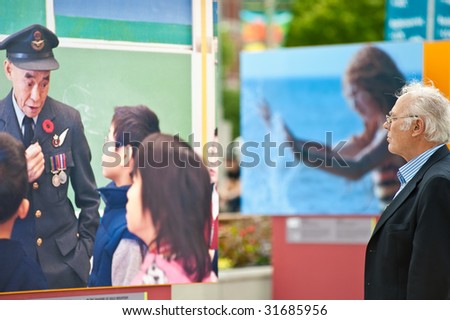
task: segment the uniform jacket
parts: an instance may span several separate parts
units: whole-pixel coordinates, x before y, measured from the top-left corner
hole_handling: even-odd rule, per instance
[[[126,194],[130,186],[117,187],[113,181],[105,187],[98,189],[106,205],[96,236],[94,247],[93,264],[92,272],[89,278],[89,286],[112,286],[112,261],[114,253],[119,244],[122,239],[132,239],[141,242],[135,235],[128,231],[126,217],[126,208],[127,198]]]
[[[47,289],[48,287],[47,281],[38,264],[32,259],[26,255],[21,245],[18,241],[7,239],[0,239],[0,292],[20,291],[29,290],[34,290]]]
[[[28,255],[38,261],[48,281],[50,288],[85,287],[87,283],[95,235],[99,222],[99,196],[96,190],[95,178],[90,164],[91,154],[85,135],[79,111],[48,97],[39,116],[34,131],[34,140],[39,141],[45,160],[45,169],[42,175],[34,182],[30,184],[29,198],[30,202],[30,209],[25,220],[17,219],[13,229],[12,238],[20,241]],[[6,98],[0,101],[0,131],[8,132],[21,141],[22,135],[13,107],[11,91]],[[67,169],[67,182],[56,187],[51,183],[54,175],[51,171],[50,157],[65,153]],[[65,129],[69,129],[64,141],[58,148],[53,145],[54,134],[60,135]],[[79,215],[75,213],[73,205],[67,196],[69,182],[73,187],[75,204],[80,210]],[[42,125],[45,120],[50,120],[54,125],[54,131],[49,133],[45,132]]]
[[[387,207],[381,216],[367,245],[365,267],[365,299],[450,299],[450,153],[445,145],[436,151]]]

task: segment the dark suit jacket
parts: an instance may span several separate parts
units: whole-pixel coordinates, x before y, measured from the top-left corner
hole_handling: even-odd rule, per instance
[[[29,195],[30,207],[27,218],[23,220],[17,219],[13,231],[12,238],[20,241],[28,255],[38,261],[47,279],[50,288],[85,287],[88,278],[95,234],[99,223],[99,196],[96,190],[95,178],[90,164],[91,156],[81,120],[80,113],[75,109],[48,97],[37,121],[34,132],[34,139],[38,141],[42,149],[45,160],[45,169],[40,178],[30,185]],[[12,103],[12,91],[0,103],[0,131],[8,132],[21,141],[22,135]],[[66,154],[68,181],[56,188],[52,183],[53,172],[51,172],[50,157],[59,154]],[[69,182],[74,190],[76,206],[81,209],[78,218],[72,204],[67,195]],[[63,144],[55,148],[52,143],[55,134],[59,135],[68,128],[68,133]],[[53,122],[54,129],[53,133],[48,133],[43,130],[42,123],[47,119]]]
[[[39,290],[48,289],[47,281],[39,265],[25,253],[20,243],[17,241],[9,239],[0,239],[0,292],[6,292],[32,290]]]
[[[381,216],[367,245],[365,267],[365,299],[450,299],[450,154],[447,147],[443,146],[434,153],[413,178],[386,208]]]

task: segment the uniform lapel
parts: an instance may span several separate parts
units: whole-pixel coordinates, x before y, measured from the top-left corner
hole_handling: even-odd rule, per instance
[[[4,100],[3,99],[4,103],[2,107],[0,107],[0,131],[4,131],[10,133],[14,137],[20,141],[22,141],[22,133],[15,113],[14,108],[12,101],[12,89]]]
[[[46,133],[43,128],[43,123],[45,120],[49,120],[53,122],[54,122],[56,115],[56,114],[50,103],[48,103],[48,98],[47,98],[43,108],[39,115],[37,123],[35,129],[34,137],[39,143],[42,147],[44,144],[44,142],[55,134],[55,132]]]
[[[386,208],[382,214],[373,232],[372,238],[376,233],[386,222],[402,204],[408,197],[422,179],[426,171],[434,164],[441,159],[446,156],[449,152],[448,148],[444,144],[444,146],[438,149],[427,161],[421,168],[413,178],[404,188],[392,201]]]

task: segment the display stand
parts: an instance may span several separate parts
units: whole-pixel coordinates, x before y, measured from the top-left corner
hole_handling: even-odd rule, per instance
[[[217,31],[217,12],[218,2],[214,0],[177,1],[176,5],[163,0],[153,1],[151,5],[155,10],[147,10],[137,7],[131,8],[128,3],[111,3],[106,0],[85,3],[93,6],[95,13],[89,11],[88,6],[74,6],[70,3],[50,0],[32,2],[25,0],[18,0],[0,12],[0,40],[33,22],[42,24],[55,31],[60,39],[60,44],[55,53],[62,66],[52,86],[51,96],[77,108],[81,114],[93,155],[92,163],[98,186],[105,185],[108,181],[103,177],[100,165],[104,134],[108,129],[114,106],[146,104],[158,113],[164,132],[179,135],[184,139],[191,138],[197,151],[202,152],[205,144],[212,140],[215,128]],[[37,291],[0,294],[0,299],[146,299],[152,300],[171,299],[171,285],[162,286],[118,287]],[[0,96],[5,96],[10,89],[10,83],[0,75]],[[100,67],[111,72],[112,76],[98,71]],[[139,1],[143,5],[149,5],[144,1]],[[175,74],[170,76],[169,69]]]
[[[332,216],[296,216],[292,217],[273,217],[272,242],[273,288],[273,299],[301,299],[363,299],[363,278],[365,246],[376,218],[375,216],[349,216],[342,217]]]

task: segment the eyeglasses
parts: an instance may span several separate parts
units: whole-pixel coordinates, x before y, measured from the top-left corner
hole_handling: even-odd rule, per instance
[[[418,116],[417,115],[401,116],[396,117],[394,116],[386,115],[386,123],[389,125],[391,125],[394,120],[408,118],[418,118]]]

